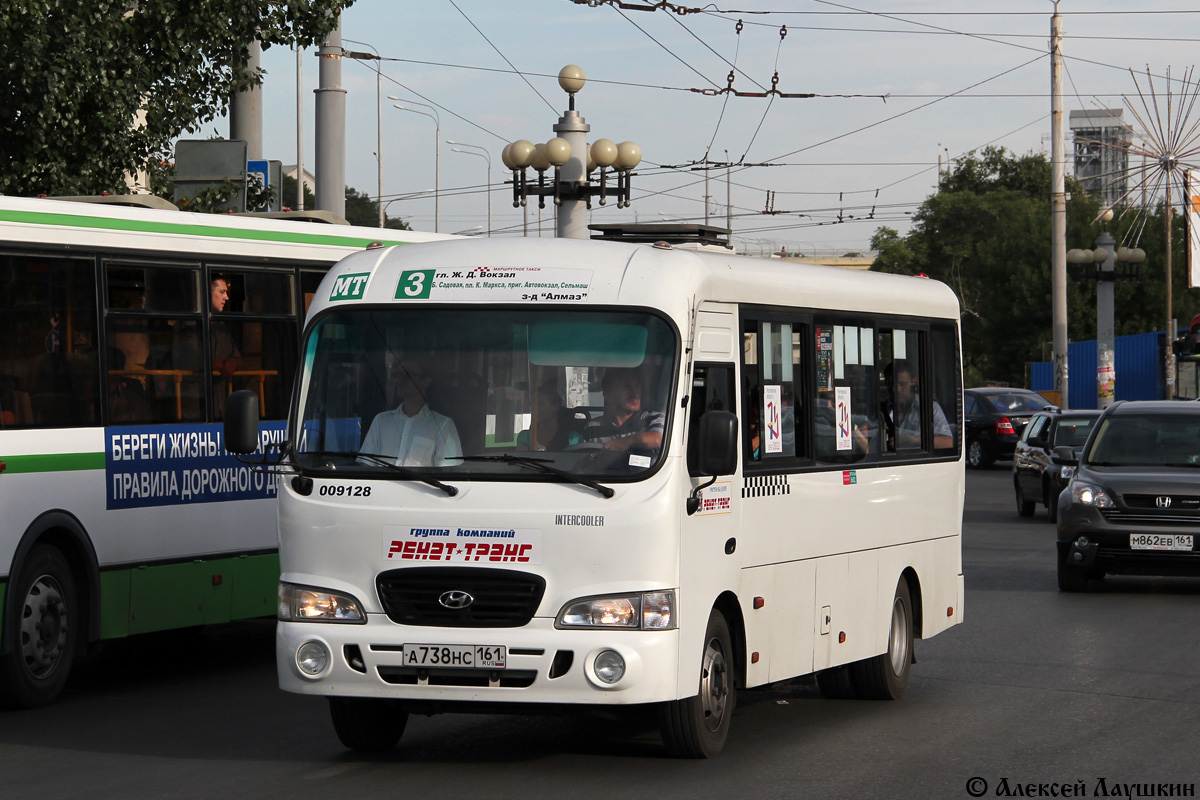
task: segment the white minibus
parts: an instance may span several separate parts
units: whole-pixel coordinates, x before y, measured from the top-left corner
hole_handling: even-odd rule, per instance
[[[327,273],[311,304],[285,443],[257,468],[277,472],[281,575],[278,599],[278,678],[285,691],[328,697],[336,734],[351,749],[384,750],[398,743],[410,714],[568,706],[655,706],[666,748],[683,757],[711,757],[723,749],[738,690],[812,674],[827,696],[895,699],[906,691],[916,640],[934,636],[963,620],[961,529],[964,485],[958,302],[949,287],[928,279],[615,242],[496,240],[442,242],[367,250],[347,257]],[[231,398],[225,431],[230,451],[255,449],[257,396],[245,391]]]

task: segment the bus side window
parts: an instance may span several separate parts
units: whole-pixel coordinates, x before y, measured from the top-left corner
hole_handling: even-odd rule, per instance
[[[99,418],[97,327],[95,308],[95,264],[91,258],[67,258],[29,255],[0,255],[0,427],[39,427],[50,428],[96,424]]]
[[[689,432],[687,448],[687,461],[690,475],[697,477],[702,475],[698,469],[698,444],[696,434],[700,418],[705,411],[714,410],[723,410],[736,413],[734,382],[735,371],[732,364],[695,364],[693,372],[692,388],[689,400]]]

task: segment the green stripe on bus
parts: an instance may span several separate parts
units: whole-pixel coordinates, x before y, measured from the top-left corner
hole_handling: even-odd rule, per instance
[[[0,461],[6,465],[1,474],[32,473],[105,469],[105,452],[87,453],[47,454],[16,456],[0,455]]]
[[[205,237],[282,242],[363,248],[376,241],[386,245],[405,244],[409,242],[297,232],[268,231],[214,226],[195,226],[139,220],[118,219],[38,212],[5,211],[0,213],[0,220],[27,224],[78,227],[98,229],[166,234],[181,234]]]

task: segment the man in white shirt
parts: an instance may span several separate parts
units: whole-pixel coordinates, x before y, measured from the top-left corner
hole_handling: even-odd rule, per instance
[[[400,401],[398,408],[380,413],[373,420],[360,448],[360,452],[385,457],[400,466],[416,467],[427,466],[455,466],[461,463],[462,448],[459,436],[453,420],[430,409],[426,402],[426,394],[432,381],[426,363],[416,358],[402,357],[392,372]]]

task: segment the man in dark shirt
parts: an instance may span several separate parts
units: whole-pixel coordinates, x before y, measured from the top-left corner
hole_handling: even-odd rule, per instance
[[[636,370],[627,368],[610,368],[605,373],[601,381],[604,398],[604,412],[602,416],[589,422],[583,430],[584,441],[601,442],[606,450],[625,451],[635,448],[656,450],[661,447],[665,421],[664,412],[642,409],[642,383]]]

